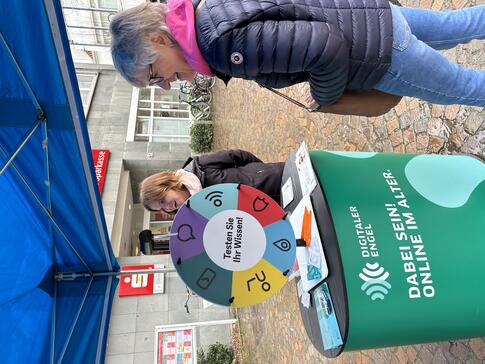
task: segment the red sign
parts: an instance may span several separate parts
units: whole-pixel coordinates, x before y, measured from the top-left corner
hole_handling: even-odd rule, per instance
[[[98,185],[99,191],[101,195],[103,189],[106,173],[108,162],[109,155],[110,151],[103,149],[92,149],[92,156],[94,163],[95,173]]]
[[[159,293],[163,293],[163,273],[158,273],[152,274],[144,273],[142,274],[122,274],[120,278],[120,286],[119,295],[120,297],[138,295],[150,295]],[[164,268],[164,266],[160,264],[148,264],[144,265],[139,265],[123,266],[121,271],[139,270],[143,270],[157,268]]]

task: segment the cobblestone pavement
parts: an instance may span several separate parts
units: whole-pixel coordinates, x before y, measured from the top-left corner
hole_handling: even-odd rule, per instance
[[[343,150],[352,151],[380,151],[402,153],[443,153],[464,152],[485,155],[485,111],[481,108],[471,107],[430,105],[411,98],[406,98],[393,110],[384,116],[372,118],[318,114],[310,114],[292,104],[248,81],[232,80],[227,88],[219,80],[214,88],[214,102],[215,150],[230,148],[242,148],[253,152],[265,161],[282,161],[305,140],[311,149]],[[485,338],[345,353],[335,360],[324,359],[313,347],[308,339],[300,319],[294,284],[290,282],[275,297],[254,307],[238,310],[245,363],[354,363],[485,363]],[[485,68],[485,42],[473,42],[445,52],[448,57],[460,63],[477,68]],[[417,0],[402,2],[407,6],[417,6],[436,9],[451,9],[485,3],[485,0],[470,2],[463,0]],[[302,99],[302,86],[295,86],[283,91],[296,98]]]

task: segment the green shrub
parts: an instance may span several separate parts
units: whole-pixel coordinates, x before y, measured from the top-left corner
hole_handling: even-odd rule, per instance
[[[196,153],[203,153],[211,151],[212,147],[213,137],[213,127],[212,123],[203,123],[194,123],[190,128],[190,142],[189,147]]]
[[[197,355],[198,355],[197,360],[198,364],[232,364],[233,358],[233,351],[231,347],[220,343],[216,342],[217,343],[209,345],[207,354],[201,349],[198,350]]]

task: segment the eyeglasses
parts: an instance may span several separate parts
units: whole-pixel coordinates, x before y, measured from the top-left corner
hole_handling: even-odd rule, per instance
[[[149,80],[148,82],[149,86],[153,86],[163,82],[164,81],[164,77],[158,76],[154,76],[153,73],[152,64],[149,64]]]

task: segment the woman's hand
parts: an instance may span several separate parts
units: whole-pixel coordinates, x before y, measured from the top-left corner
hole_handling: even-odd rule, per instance
[[[319,106],[319,105],[314,99],[311,93],[309,84],[307,83],[306,82],[305,91],[305,100],[304,102],[308,109],[314,110],[318,108]]]

